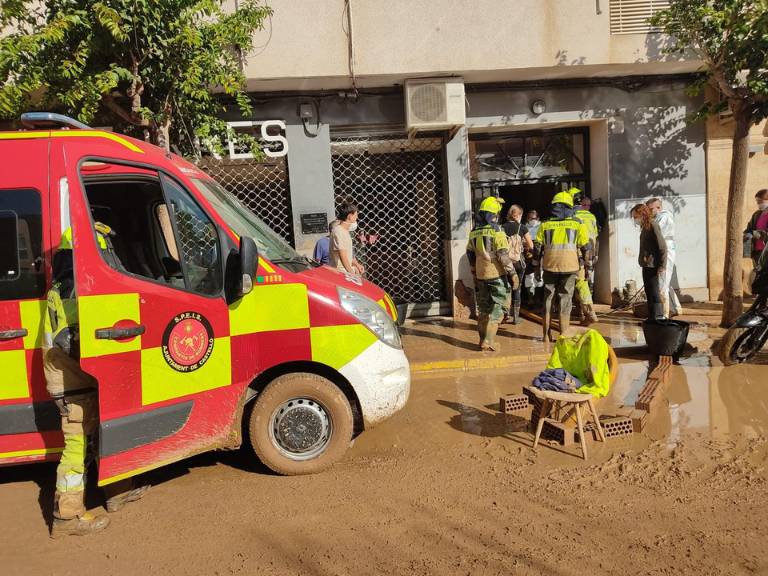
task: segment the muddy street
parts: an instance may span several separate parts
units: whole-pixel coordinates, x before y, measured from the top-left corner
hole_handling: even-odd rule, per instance
[[[55,466],[37,465],[0,469],[3,574],[223,574],[615,574],[768,574],[764,537],[768,527],[768,456],[765,439],[768,422],[768,389],[765,385],[765,365],[711,368],[695,361],[675,368],[667,405],[641,436],[590,443],[590,460],[581,461],[576,448],[542,445],[533,453],[525,422],[496,412],[499,395],[516,392],[533,377],[533,369],[428,374],[415,377],[411,400],[403,412],[359,438],[345,459],[327,472],[313,476],[284,478],[270,474],[238,453],[206,454],[148,474],[154,486],[144,499],[113,515],[109,530],[89,537],[52,540],[47,536]],[[626,363],[613,395],[632,396],[647,367],[640,361]]]

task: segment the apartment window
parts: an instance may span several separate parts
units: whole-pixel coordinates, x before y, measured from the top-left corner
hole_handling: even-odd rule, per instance
[[[648,23],[648,19],[656,13],[660,11],[668,8],[670,4],[670,0],[610,0],[610,20],[611,34],[633,34],[654,32],[659,31]]]

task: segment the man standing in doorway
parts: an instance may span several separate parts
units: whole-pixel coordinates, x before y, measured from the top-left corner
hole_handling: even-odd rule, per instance
[[[358,208],[353,202],[345,202],[338,207],[337,214],[338,225],[334,226],[331,231],[329,265],[354,275],[363,276],[364,268],[354,257],[352,239],[351,234],[357,230]]]
[[[556,292],[559,296],[560,334],[565,333],[570,324],[570,316],[575,285],[580,266],[580,255],[586,261],[590,260],[590,248],[591,244],[586,226],[574,217],[573,204],[573,196],[567,192],[560,192],[555,195],[552,201],[552,217],[540,226],[535,242],[534,258],[542,263],[543,274],[545,305],[543,328],[544,341],[555,341],[550,325],[553,298]]]
[[[664,316],[668,318],[681,314],[681,306],[675,290],[671,284],[674,271],[676,254],[675,239],[675,226],[673,217],[671,212],[663,209],[662,201],[658,198],[652,198],[645,203],[651,211],[661,231],[667,246],[667,254],[663,277],[660,277],[660,284],[659,288],[664,310]]]
[[[466,252],[475,281],[478,318],[478,327],[481,351],[494,351],[498,349],[495,338],[503,313],[503,308],[510,301],[510,288],[515,289],[519,286],[519,279],[512,261],[509,256],[509,244],[507,236],[498,223],[501,210],[501,203],[497,197],[489,196],[481,202],[476,219],[476,226],[470,233]]]

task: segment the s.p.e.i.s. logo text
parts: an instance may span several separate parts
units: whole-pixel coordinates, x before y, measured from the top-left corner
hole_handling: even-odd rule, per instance
[[[162,349],[164,358],[170,367],[179,372],[192,372],[202,367],[208,360],[212,353],[214,345],[214,336],[212,328],[208,320],[200,314],[192,311],[176,314],[166,328],[163,336]]]

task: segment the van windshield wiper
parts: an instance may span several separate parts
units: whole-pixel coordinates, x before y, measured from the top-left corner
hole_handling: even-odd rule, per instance
[[[283,258],[271,259],[272,262],[276,264],[300,264],[306,266],[316,266],[320,264],[305,256],[298,255],[288,258]]]

